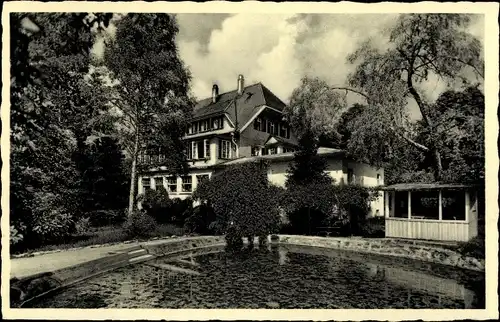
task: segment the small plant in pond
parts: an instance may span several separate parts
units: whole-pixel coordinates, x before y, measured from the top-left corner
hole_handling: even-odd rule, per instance
[[[206,202],[213,208],[215,215],[215,220],[211,225],[217,233],[226,234],[227,242],[238,246],[243,244],[239,242],[243,237],[260,236],[265,236],[276,231],[279,226],[280,219],[278,207],[281,189],[270,184],[267,175],[267,164],[257,162],[229,167],[222,172],[213,176],[210,180],[202,183],[193,194],[193,198]]]

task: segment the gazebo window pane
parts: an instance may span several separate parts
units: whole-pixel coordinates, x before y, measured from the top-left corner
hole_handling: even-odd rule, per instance
[[[408,192],[404,191],[405,192],[401,192],[397,191],[399,192],[395,192],[395,202],[394,217],[401,218],[407,218],[408,216]]]
[[[411,217],[417,219],[439,219],[439,195],[438,191],[413,191],[411,194]]]
[[[465,191],[442,191],[442,216],[443,220],[465,220]]]

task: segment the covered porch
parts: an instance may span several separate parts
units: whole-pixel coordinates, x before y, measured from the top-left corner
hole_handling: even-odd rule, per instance
[[[415,183],[413,184],[397,184],[389,186],[383,188],[384,192],[385,236],[393,238],[405,238],[444,241],[467,241],[478,235],[478,209],[477,186],[457,184],[437,184]]]

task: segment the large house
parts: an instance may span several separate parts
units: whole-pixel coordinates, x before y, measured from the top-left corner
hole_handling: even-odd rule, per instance
[[[186,150],[191,171],[188,175],[180,177],[171,176],[165,167],[150,168],[139,174],[139,195],[148,189],[154,189],[159,186],[165,186],[171,198],[185,199],[190,196],[200,182],[226,166],[261,159],[269,160],[268,176],[272,183],[283,186],[286,180],[287,170],[293,159],[293,153],[298,141],[282,116],[286,104],[261,83],[245,86],[243,76],[239,75],[237,82],[237,89],[226,93],[219,93],[218,86],[214,84],[211,97],[199,101],[194,108],[194,116],[185,136]],[[346,158],[345,153],[341,150],[330,148],[319,148],[318,153],[327,159],[327,173],[338,183],[356,183],[366,186],[380,186],[384,184],[384,171]],[[384,201],[382,197],[372,203],[372,213],[382,215],[384,210]]]

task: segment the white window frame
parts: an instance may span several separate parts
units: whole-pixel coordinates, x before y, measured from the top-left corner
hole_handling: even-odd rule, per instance
[[[223,159],[230,159],[231,157],[231,142],[227,140],[222,140],[221,138],[220,143],[221,147],[220,148],[220,158]]]
[[[198,158],[197,143],[197,141],[192,141],[191,144],[191,152],[190,159],[195,160]]]
[[[276,147],[272,147],[268,149],[268,155],[272,155],[277,154],[277,149]],[[272,153],[273,152],[275,153]]]
[[[204,139],[204,158],[210,158],[210,140],[206,139]]]
[[[145,194],[148,189],[151,189],[151,178],[147,177],[143,177],[141,180],[142,185],[142,189]],[[147,185],[146,183],[147,181]]]
[[[190,176],[183,176],[181,177],[182,183],[181,191],[184,192],[192,192],[192,176],[188,175]],[[189,186],[189,189],[186,188],[186,186]],[[186,179],[189,179],[187,182]]]
[[[176,193],[178,189],[177,186],[177,177],[173,176],[166,178],[167,184],[168,193],[169,192]],[[175,189],[172,189],[172,187],[175,187]],[[173,183],[172,181],[173,179]]]
[[[158,190],[158,186],[164,187],[163,178],[164,177],[154,177],[154,182],[155,190]]]

